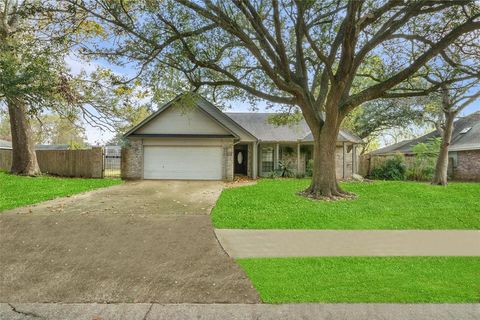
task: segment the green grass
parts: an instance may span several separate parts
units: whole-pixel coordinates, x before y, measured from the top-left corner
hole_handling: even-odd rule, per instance
[[[326,201],[317,201],[302,197],[296,194],[308,186],[309,179],[279,179],[275,180],[265,179],[258,181],[257,185],[227,189],[223,191],[212,213],[212,219],[216,228],[285,229],[480,229],[480,183],[451,183],[448,187],[434,186],[427,183],[378,181],[371,183],[350,182],[341,184],[345,189],[359,195],[356,200]]]
[[[239,263],[249,276],[264,302],[272,303],[316,302],[333,303],[371,303],[375,302],[382,303],[478,303],[480,299],[480,257],[324,257],[320,258],[283,258],[261,259],[239,259]]]
[[[37,203],[59,197],[67,196],[98,188],[110,186],[122,183],[122,180],[106,179],[92,179],[70,178],[63,178],[47,176],[34,177],[18,176],[0,172],[0,211]]]

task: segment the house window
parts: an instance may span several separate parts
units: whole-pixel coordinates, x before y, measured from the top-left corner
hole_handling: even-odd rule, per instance
[[[274,151],[273,147],[263,147],[261,151],[261,156],[262,172],[270,172],[274,170],[274,164],[273,160],[274,156]]]

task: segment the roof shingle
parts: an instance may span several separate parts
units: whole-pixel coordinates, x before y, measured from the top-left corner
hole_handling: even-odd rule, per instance
[[[480,110],[462,118],[455,121],[453,133],[449,151],[476,150],[480,149]],[[429,138],[440,137],[440,133],[436,130],[425,135],[415,139],[407,140],[388,146],[369,152],[373,155],[390,154],[399,152],[406,154],[411,154],[414,146],[419,143],[426,142]],[[462,131],[466,131],[463,134]]]
[[[264,113],[248,112],[246,113],[226,113],[228,116],[248,131],[258,139],[262,141],[271,142],[290,142],[302,140],[303,141],[313,141],[313,137],[309,128],[304,119],[294,124],[278,126],[269,122],[269,118],[275,115],[275,113]],[[345,129],[341,129],[339,134],[337,140],[341,142],[345,142],[362,143],[362,140]]]

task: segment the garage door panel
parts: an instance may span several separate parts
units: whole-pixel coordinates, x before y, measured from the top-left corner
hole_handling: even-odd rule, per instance
[[[203,147],[183,146],[179,147],[167,146],[145,146],[144,151],[144,179],[179,179],[218,180],[222,179],[222,165],[223,153],[221,147]]]

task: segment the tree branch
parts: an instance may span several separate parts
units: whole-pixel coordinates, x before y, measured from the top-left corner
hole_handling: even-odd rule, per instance
[[[348,111],[362,103],[369,100],[375,99],[383,95],[386,91],[408,78],[421,68],[424,64],[437,55],[456,39],[462,35],[471,31],[480,29],[480,21],[471,21],[471,20],[455,28],[421,55],[409,66],[388,79],[382,82],[372,86],[348,98],[341,106],[342,109]]]

